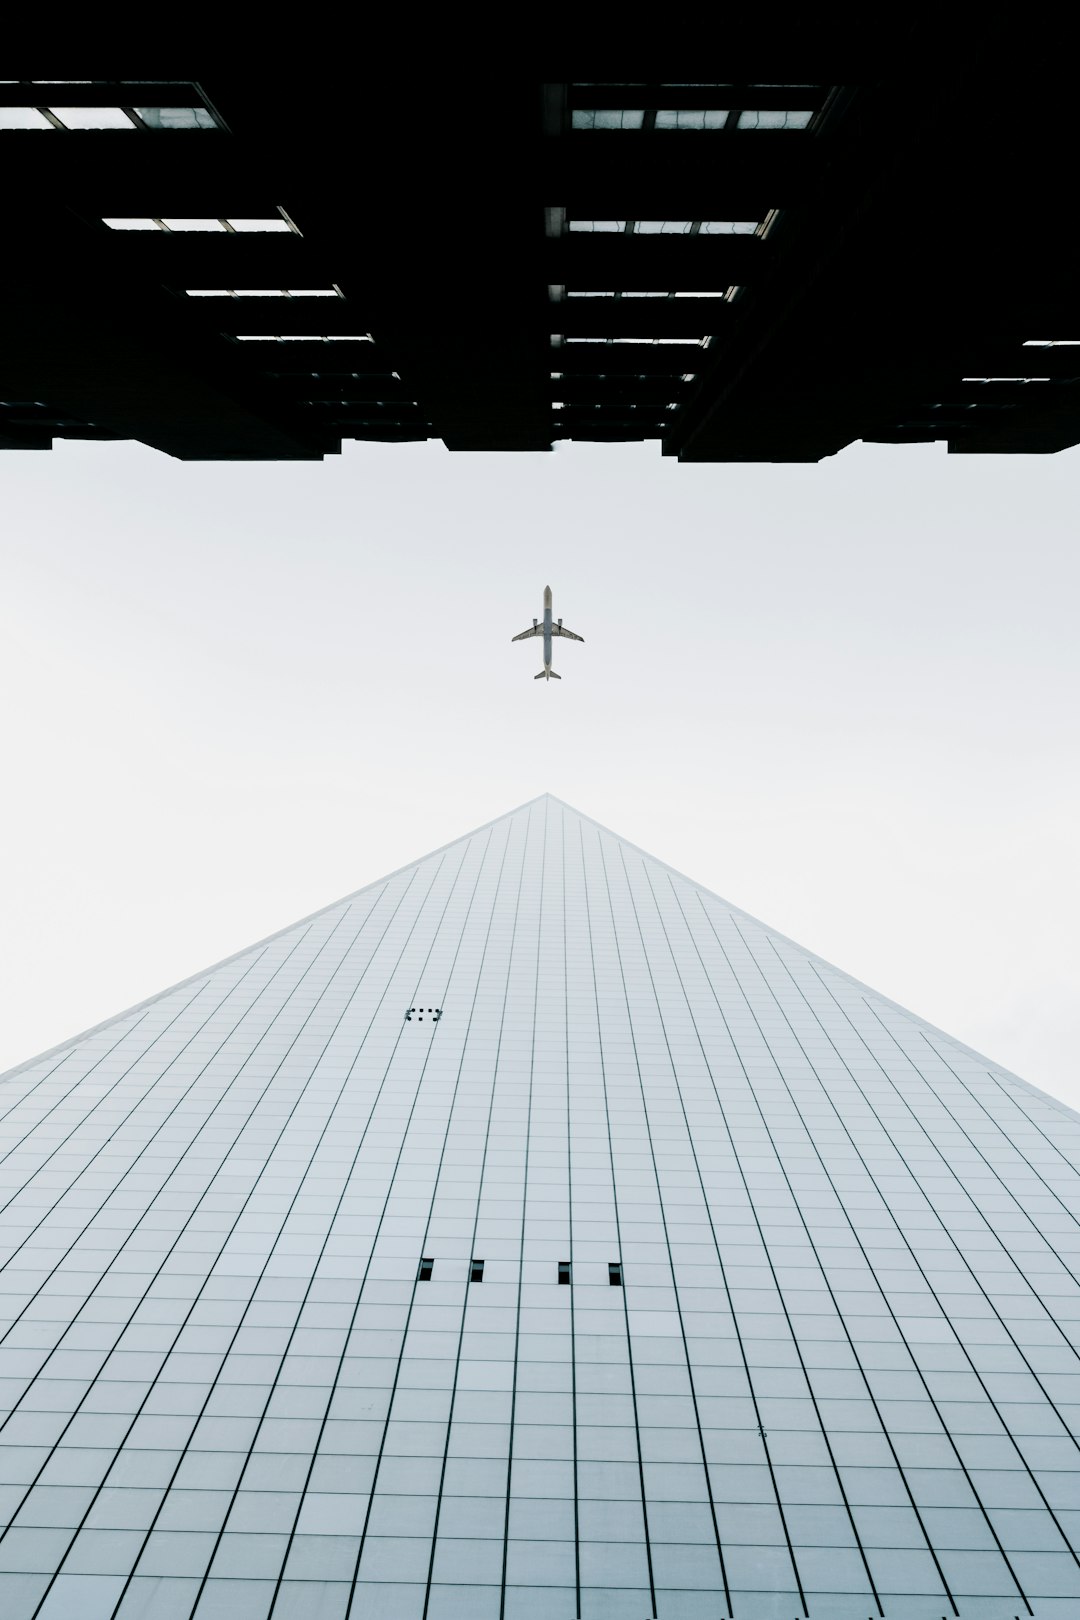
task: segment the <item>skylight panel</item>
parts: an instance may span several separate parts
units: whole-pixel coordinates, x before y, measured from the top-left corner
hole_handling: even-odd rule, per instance
[[[126,231],[148,231],[157,230],[169,233],[203,232],[248,233],[291,232],[294,228],[282,217],[249,218],[171,217],[170,218],[125,217],[103,217],[103,223],[111,229]]]
[[[234,232],[241,233],[257,232],[261,233],[270,232],[286,232],[295,229],[287,220],[281,217],[238,218],[230,216],[226,223]]]
[[[728,116],[728,109],[658,109],[655,114],[655,129],[721,129],[725,127]]]
[[[184,291],[191,297],[267,298],[272,297],[295,298],[342,298],[340,291],[336,287],[312,289],[268,288],[218,289],[188,288]]]
[[[642,129],[645,114],[643,110],[625,109],[572,109],[572,129]]]
[[[737,128],[742,129],[803,129],[808,126],[814,115],[812,111],[772,110],[745,110],[740,113]]]
[[[708,337],[613,337],[605,336],[567,336],[562,340],[568,344],[634,344],[652,346],[675,345],[695,345],[706,347],[709,341]]]
[[[224,232],[226,228],[222,219],[216,218],[185,217],[183,218],[163,218],[160,223],[165,229],[171,232]]]
[[[53,129],[57,127],[35,107],[0,107],[0,130],[27,129]]]
[[[54,116],[64,128],[69,130],[134,129],[134,124],[121,107],[55,107],[50,109]]]
[[[351,410],[377,408],[381,410],[392,410],[399,411],[418,408],[417,402],[396,398],[388,400],[363,397],[355,399],[340,395],[300,400],[303,405],[317,409]]]
[[[754,220],[662,220],[658,219],[610,220],[569,219],[568,228],[571,233],[598,234],[626,234],[628,225],[631,234],[655,235],[659,234],[680,235],[702,234],[707,235],[753,235],[761,229],[761,222]]]
[[[122,106],[55,106],[46,109],[35,107],[0,107],[0,129],[35,129],[58,128],[70,131],[184,129],[216,129],[220,127],[207,107],[157,107],[128,109]],[[75,84],[83,81],[68,81]]]
[[[353,342],[374,342],[371,333],[361,334],[237,334],[231,334],[238,342],[311,342],[330,343]]]
[[[695,291],[665,290],[578,291],[567,290],[567,299],[585,298],[630,299],[726,299],[730,289]]]
[[[214,129],[219,128],[212,115],[206,107],[138,107],[134,109],[143,124],[149,129]]]
[[[1064,346],[1080,346],[1080,340],[1025,340],[1022,346],[1029,347],[1039,347],[1044,348]]]

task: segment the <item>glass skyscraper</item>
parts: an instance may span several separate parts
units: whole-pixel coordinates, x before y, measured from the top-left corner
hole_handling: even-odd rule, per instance
[[[545,796],[12,1072],[1,1085],[3,1282],[0,1614],[7,1620],[571,1620],[941,1620],[1072,1620],[1080,1611],[1080,1117],[558,801]]]

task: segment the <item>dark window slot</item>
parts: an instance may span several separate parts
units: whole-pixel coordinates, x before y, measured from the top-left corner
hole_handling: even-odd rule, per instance
[[[422,1258],[419,1265],[418,1280],[421,1282],[426,1282],[431,1280],[433,1271],[433,1259],[429,1258]]]
[[[469,1281],[475,1283],[483,1282],[484,1262],[482,1259],[473,1259],[471,1263]]]
[[[559,1284],[569,1285],[571,1281],[571,1263],[568,1261],[562,1261],[558,1263],[558,1280]]]
[[[609,1284],[612,1286],[622,1286],[623,1279],[621,1263],[611,1263],[609,1266]]]

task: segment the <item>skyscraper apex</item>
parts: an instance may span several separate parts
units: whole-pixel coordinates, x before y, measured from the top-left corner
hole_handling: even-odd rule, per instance
[[[6,1619],[469,1620],[868,1620],[1067,1620],[1080,1601],[1080,1116],[547,794],[15,1070],[0,1085],[3,1168],[0,1484],[0,1611]]]

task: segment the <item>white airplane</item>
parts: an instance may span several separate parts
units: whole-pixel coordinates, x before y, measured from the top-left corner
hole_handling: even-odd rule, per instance
[[[544,616],[542,623],[534,618],[532,627],[513,637],[512,642],[535,636],[543,636],[543,668],[533,679],[562,679],[551,667],[552,653],[552,637],[559,636],[583,642],[584,638],[564,627],[561,617],[554,624],[552,618],[552,592],[548,585],[544,590],[543,606]]]

